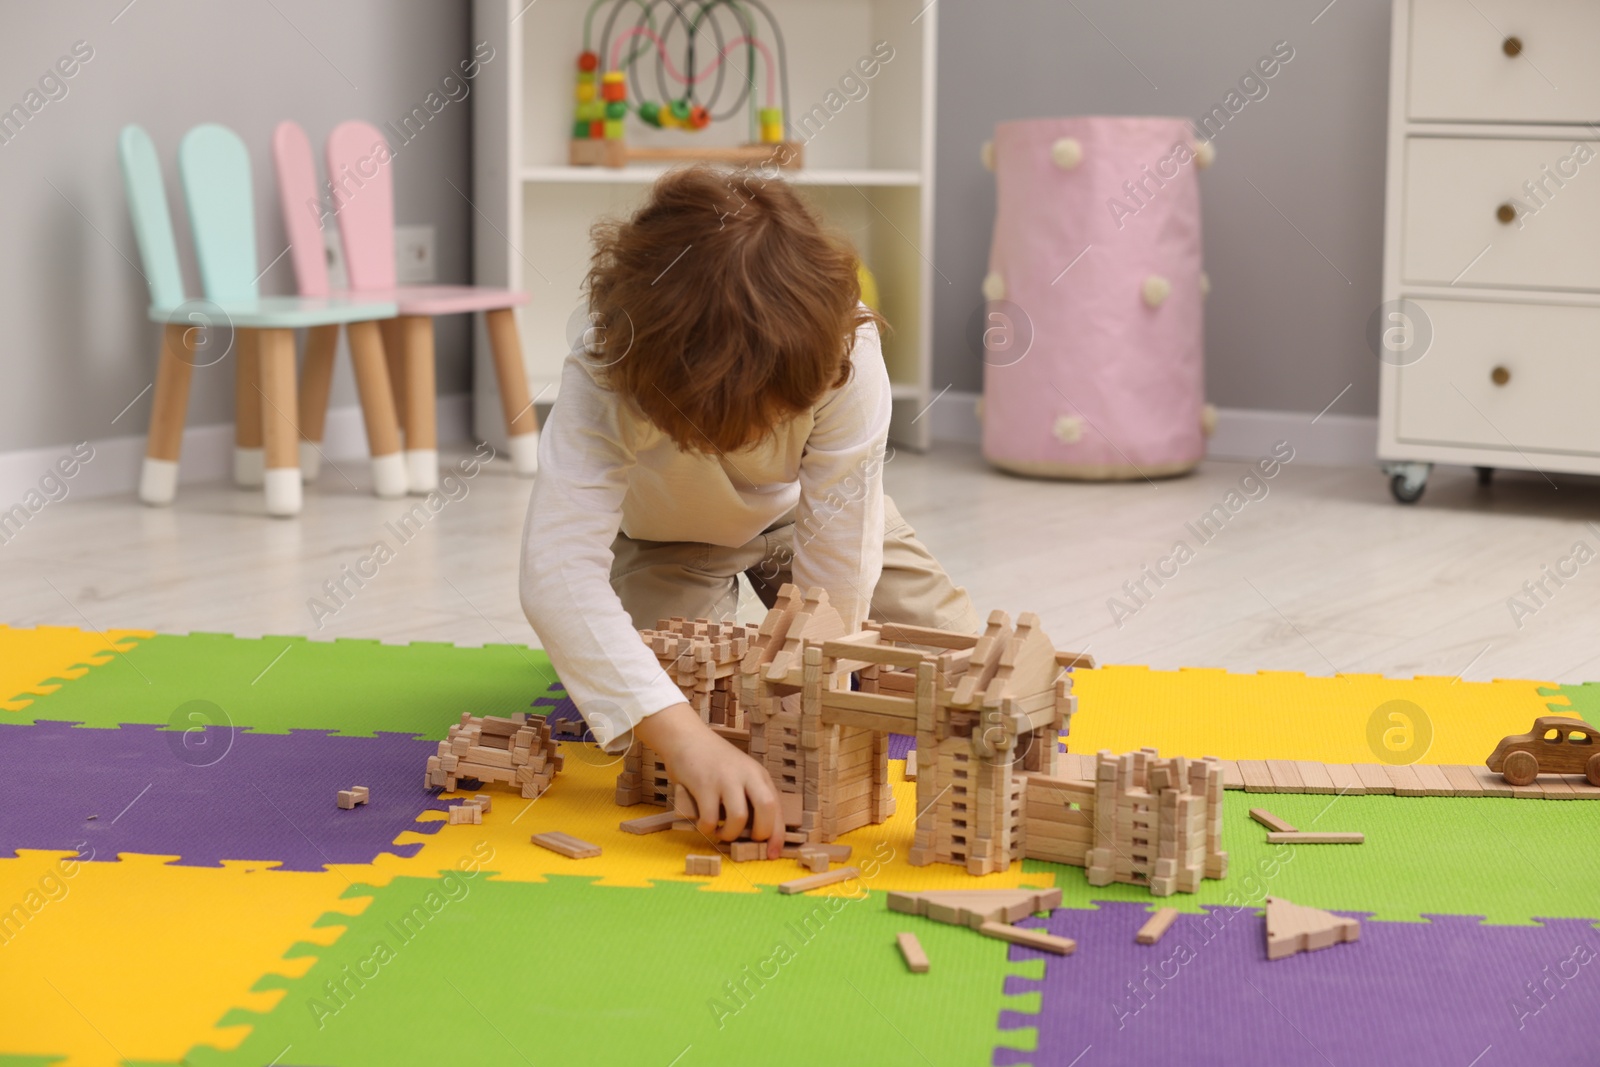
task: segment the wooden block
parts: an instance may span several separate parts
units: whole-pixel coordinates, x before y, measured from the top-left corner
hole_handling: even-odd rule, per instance
[[[357,801],[354,792],[350,790],[341,790],[337,792],[337,806],[341,809],[349,810],[355,808]]]
[[[1545,774],[1537,778],[1533,785],[1541,790],[1547,799],[1576,799],[1576,794],[1571,784],[1561,776]]]
[[[680,819],[676,811],[667,811],[623,821],[619,825],[619,829],[629,834],[644,835],[664,831],[672,827]]]
[[[977,927],[978,931],[986,936],[1036,949],[1061,955],[1069,955],[1076,949],[1075,941],[1037,930],[1020,928],[1006,923],[985,922]]]
[[[798,826],[801,822],[803,814],[803,798],[800,793],[792,792],[781,792],[779,795],[780,807],[783,823],[787,827]]]
[[[1357,920],[1340,917],[1319,909],[1296,905],[1283,899],[1269,896],[1266,900],[1266,929],[1268,960],[1282,959],[1304,951],[1325,948],[1341,942],[1353,942],[1359,940],[1359,924]]]
[[[766,858],[767,848],[767,842],[743,841],[735,841],[730,843],[730,858],[734,863],[756,862]]]
[[[1304,761],[1297,761],[1295,765],[1303,783],[1303,792],[1315,794],[1332,794],[1337,792],[1326,765],[1318,762]]]
[[[1329,764],[1325,767],[1334,786],[1335,792],[1341,795],[1364,795],[1366,791],[1359,776],[1352,765],[1346,764]]]
[[[905,762],[904,776],[904,780],[908,782],[915,782],[917,777],[917,750],[914,748],[908,751]]]
[[[1238,768],[1244,783],[1244,789],[1248,792],[1276,792],[1276,787],[1266,761],[1254,760],[1238,760]]]
[[[1318,832],[1294,831],[1292,832],[1269,832],[1267,836],[1268,843],[1311,844],[1364,844],[1364,834],[1359,832]]]
[[[1265,809],[1259,808],[1252,808],[1249,813],[1251,818],[1255,821],[1266,827],[1271,831],[1282,833],[1295,833],[1297,829],[1284,820]]]
[[[354,796],[356,804],[368,804],[370,797],[370,791],[368,787],[364,786],[354,786],[350,791]]]
[[[929,960],[921,946],[919,940],[913,933],[903,932],[897,934],[897,944],[909,971],[913,973],[928,973],[930,964]]]
[[[795,846],[786,846],[782,851],[781,855],[785,858],[791,858],[798,859],[803,851],[821,851],[825,853],[831,862],[844,862],[850,858],[853,846],[837,844],[806,843]]]
[[[1395,796],[1425,796],[1426,792],[1414,769],[1406,765],[1390,765],[1384,764],[1383,770],[1393,784]]]
[[[1243,789],[1245,784],[1237,762],[1232,760],[1218,760],[1222,770],[1224,789]]]
[[[1410,769],[1415,773],[1427,796],[1454,796],[1454,791],[1442,767],[1436,765],[1414,764]]]
[[[1446,765],[1441,768],[1457,796],[1481,796],[1485,795],[1483,786],[1474,772],[1474,768],[1460,765]]]
[[[490,813],[492,806],[492,799],[490,795],[481,793],[475,795],[472,799],[472,803],[476,804],[485,814]]]
[[[482,824],[482,811],[476,804],[468,803],[462,803],[449,807],[448,812],[448,820],[451,825],[464,824]]]
[[[1137,944],[1149,945],[1157,943],[1175,921],[1179,913],[1176,908],[1164,907],[1157,910],[1152,916],[1139,930],[1136,935]]]
[[[1395,790],[1393,783],[1384,770],[1384,766],[1379,764],[1360,763],[1352,765],[1367,794],[1393,794]]]
[[[830,861],[827,853],[819,849],[806,848],[802,847],[798,858],[802,864],[813,873],[821,873],[830,869]]]
[[[560,832],[551,831],[533,834],[530,839],[533,844],[573,859],[599,857],[602,853],[601,847]]]
[[[860,870],[853,866],[845,866],[823,873],[815,874],[782,883],[778,886],[780,893],[788,895],[802,893],[854,878],[859,878]]]
[[[715,877],[721,874],[722,857],[718,855],[691,854],[686,856],[685,871],[686,875]]]
[[[1285,760],[1266,760],[1267,766],[1276,792],[1304,792],[1304,784],[1295,761]]]

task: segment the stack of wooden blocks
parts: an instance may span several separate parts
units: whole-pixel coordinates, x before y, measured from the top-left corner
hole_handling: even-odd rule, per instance
[[[660,620],[656,628],[641,630],[641,638],[704,721],[742,749],[748,743],[740,700],[739,668],[758,632],[754,625],[673,618]],[[651,749],[636,741],[624,756],[623,768],[616,781],[616,803],[622,807],[642,803],[665,807],[673,805],[673,782],[663,761]]]
[[[1096,886],[1119,882],[1147,886],[1156,897],[1170,895],[1175,891],[1196,892],[1202,879],[1226,876],[1227,854],[1221,850],[1223,780],[1220,764],[1210,759],[1194,761],[1182,756],[1162,761],[1152,749],[1116,756],[1107,751],[1099,754],[1094,804],[1094,846],[1087,854],[1088,882]]]
[[[475,780],[481,783],[503,782],[520,789],[523,798],[535,799],[548,788],[553,777],[562,767],[563,759],[545,716],[520,713],[507,717],[490,716],[476,717],[463,711],[460,723],[451,726],[446,739],[440,742],[437,754],[428,758],[424,786],[453,792],[460,780]]]

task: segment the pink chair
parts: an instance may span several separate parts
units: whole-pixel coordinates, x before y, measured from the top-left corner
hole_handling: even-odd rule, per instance
[[[385,348],[405,439],[407,475],[411,493],[430,493],[438,484],[437,429],[433,318],[440,315],[484,312],[502,399],[513,469],[528,476],[537,470],[538,425],[526,377],[513,308],[528,301],[526,293],[482,287],[450,285],[398,286],[396,276],[390,150],[380,131],[368,123],[352,121],[337,126],[328,138],[326,160],[352,294],[394,302],[399,316],[383,326]],[[299,125],[285,120],[274,132],[274,149],[284,215],[302,295],[326,295],[329,286],[321,236],[322,211],[308,139]],[[325,414],[333,355],[331,343],[325,350],[309,345],[299,415],[305,439],[319,440]]]

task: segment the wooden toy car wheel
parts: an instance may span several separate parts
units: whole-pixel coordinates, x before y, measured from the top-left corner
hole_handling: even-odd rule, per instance
[[[1520,751],[1511,753],[1505,758],[1502,775],[1506,782],[1515,786],[1525,786],[1534,782],[1539,772],[1538,761],[1532,754]]]
[[[1586,779],[1592,785],[1600,787],[1600,753],[1596,753],[1589,758],[1586,765]]]

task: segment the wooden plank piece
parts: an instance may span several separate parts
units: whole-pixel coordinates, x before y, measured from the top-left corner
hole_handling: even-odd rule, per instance
[[[977,927],[978,931],[987,936],[1027,947],[1060,955],[1070,955],[1075,949],[1076,943],[1071,939],[1056,936],[1043,931],[1021,928],[1004,923],[992,922],[985,922]]]
[[[1484,787],[1471,767],[1459,765],[1446,765],[1441,768],[1457,796],[1485,796]]]
[[[909,971],[913,973],[928,973],[930,966],[930,962],[919,941],[915,934],[908,932],[899,932],[897,936],[897,944]]]
[[[1276,788],[1266,762],[1259,760],[1238,760],[1238,766],[1246,792],[1275,792]]]
[[[1427,796],[1452,796],[1455,792],[1441,766],[1420,764],[1410,765]]]
[[[1304,785],[1295,762],[1290,760],[1267,760],[1266,764],[1276,792],[1304,792]]]
[[[1332,794],[1337,792],[1326,765],[1319,762],[1305,761],[1297,761],[1296,766],[1304,786],[1304,792],[1314,794]]]
[[[619,824],[619,829],[624,832],[639,835],[652,834],[670,829],[680,817],[676,811],[669,810],[658,813],[624,821]]]
[[[1364,834],[1359,832],[1321,832],[1296,831],[1292,832],[1268,832],[1267,843],[1312,844],[1364,844]]]
[[[856,866],[846,866],[825,873],[815,874],[778,884],[779,892],[786,895],[802,893],[854,878],[859,878],[860,872]]]
[[[591,843],[557,831],[532,834],[530,841],[534,844],[572,859],[599,857],[603,853],[600,847]]]
[[[1385,772],[1382,765],[1369,763],[1361,763],[1353,765],[1355,771],[1363,786],[1368,794],[1392,794],[1396,791],[1393,782]]]
[[[1250,817],[1255,821],[1266,827],[1271,831],[1282,833],[1295,833],[1298,829],[1281,818],[1263,808],[1252,808],[1249,813]]]
[[[1353,765],[1347,764],[1327,764],[1326,768],[1335,788],[1335,792],[1341,795],[1364,795],[1367,791]]]
[[[1136,933],[1136,943],[1144,945],[1156,944],[1173,924],[1178,916],[1178,909],[1171,907],[1164,907],[1157,910]]]

